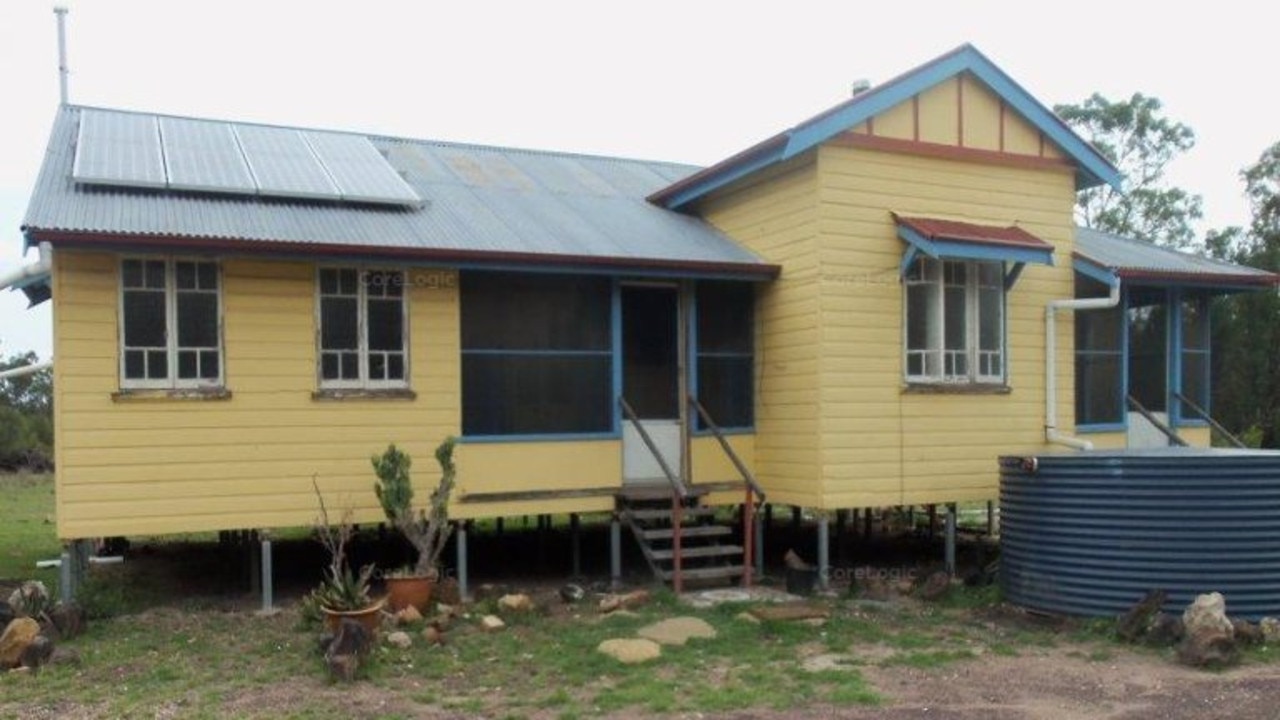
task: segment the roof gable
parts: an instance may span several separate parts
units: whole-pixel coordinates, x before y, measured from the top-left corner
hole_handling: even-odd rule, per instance
[[[732,157],[653,194],[649,199],[672,209],[683,207],[715,190],[765,167],[790,159],[895,108],[945,81],[968,74],[977,80],[1057,148],[1076,168],[1076,186],[1081,189],[1105,183],[1120,187],[1121,174],[1109,161],[972,45],[965,44],[955,50],[883,84],[862,93],[790,129],[772,137]]]

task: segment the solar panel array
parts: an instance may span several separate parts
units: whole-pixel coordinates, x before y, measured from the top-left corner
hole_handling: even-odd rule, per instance
[[[365,136],[177,118],[148,116],[85,109],[82,113],[72,179],[86,184],[367,203],[412,206],[421,205],[421,199]]]

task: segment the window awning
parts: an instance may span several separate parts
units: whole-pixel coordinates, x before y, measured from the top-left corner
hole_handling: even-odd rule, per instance
[[[1010,264],[1006,271],[1005,288],[1012,286],[1026,263],[1053,265],[1053,246],[1017,226],[1002,227],[930,218],[906,217],[894,214],[899,237],[909,245],[901,265],[901,272],[905,274],[919,254],[936,259],[959,259],[1003,262]]]

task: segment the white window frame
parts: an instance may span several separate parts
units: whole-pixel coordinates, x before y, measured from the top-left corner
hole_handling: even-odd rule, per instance
[[[411,376],[409,302],[410,288],[408,271],[402,268],[339,264],[317,266],[315,277],[315,324],[316,370],[317,386],[323,390],[381,390],[409,388]],[[321,275],[324,270],[342,271],[349,270],[355,271],[357,276],[357,297],[358,379],[325,379],[323,372],[323,298],[327,296],[322,291]],[[396,380],[369,380],[368,316],[368,297],[365,279],[368,273],[381,273],[398,273],[402,279],[401,310],[401,329],[404,378]]]
[[[991,261],[955,260],[918,257],[908,270],[903,283],[903,373],[908,383],[941,384],[1004,385],[1007,381],[1008,366],[1007,349],[1007,290],[1003,284],[1004,271],[1003,263]],[[963,350],[949,350],[946,346],[946,289],[961,286],[947,281],[947,266],[965,265],[964,299],[965,311],[965,346]],[[998,269],[1000,297],[998,323],[999,349],[993,350],[980,348],[981,290],[993,286],[981,284],[981,268],[986,264]],[[931,286],[937,288],[930,299],[937,322],[925,348],[910,348],[910,324],[911,320],[910,289],[918,286]],[[963,357],[966,367],[965,373],[947,372],[949,355]],[[1000,373],[985,373],[980,370],[992,356],[999,359]],[[913,374],[910,369],[912,357],[919,357],[922,372]],[[931,355],[936,372],[929,372]]]
[[[226,359],[224,332],[224,281],[221,262],[218,258],[178,256],[122,256],[117,266],[118,360],[119,381],[121,389],[155,389],[159,390],[219,388],[225,387]],[[163,379],[142,379],[126,377],[126,351],[136,349],[126,345],[125,292],[134,288],[126,288],[124,281],[124,264],[129,261],[146,262],[163,262],[165,266],[165,312],[164,327],[167,377]],[[216,294],[218,373],[217,378],[195,378],[179,379],[178,374],[177,299],[176,264],[182,262],[214,265],[217,285]]]

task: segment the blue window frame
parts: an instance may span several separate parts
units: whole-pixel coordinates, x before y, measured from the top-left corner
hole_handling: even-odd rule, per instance
[[[702,281],[696,285],[694,334],[695,362],[694,394],[717,425],[725,429],[746,430],[754,426],[754,286],[748,282]],[[695,422],[695,430],[706,430],[705,424],[699,416]]]
[[[1208,412],[1211,404],[1210,381],[1210,318],[1208,298],[1202,295],[1189,295],[1178,292],[1171,302],[1176,303],[1177,343],[1179,350],[1172,375],[1176,380],[1176,387],[1183,396]],[[1174,420],[1178,425],[1200,425],[1206,423],[1198,414],[1188,408],[1179,400],[1172,403],[1176,413]]]
[[[614,432],[614,350],[612,280],[602,277],[476,272],[464,272],[461,277],[462,434],[470,438],[550,437],[567,435],[592,436]]]

